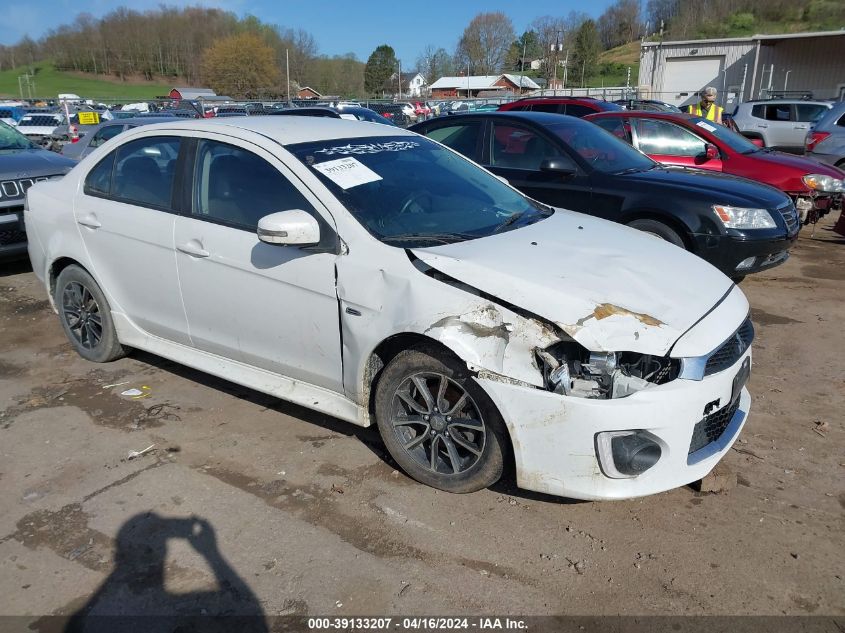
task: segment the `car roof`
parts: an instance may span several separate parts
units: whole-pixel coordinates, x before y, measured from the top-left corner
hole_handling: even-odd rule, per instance
[[[453,114],[446,117],[438,117],[412,126],[408,129],[414,130],[417,127],[421,127],[432,122],[441,121],[453,122],[461,119],[480,118],[486,118],[493,119],[497,118],[506,119],[518,119],[536,123],[542,125],[547,125],[565,123],[574,123],[582,118],[562,114],[533,111],[470,111]]]
[[[641,110],[621,110],[619,111],[608,111],[598,112],[588,115],[582,118],[593,120],[601,118],[618,118],[622,117],[635,118],[654,118],[672,120],[689,120],[696,116],[683,112],[660,112]]]
[[[186,119],[178,118],[166,123],[160,123],[144,126],[144,130],[197,131],[212,132],[221,132],[227,129],[242,129],[268,137],[284,145],[288,145],[307,142],[360,137],[399,136],[413,136],[413,132],[407,132],[399,128],[390,128],[387,134],[384,126],[376,126],[369,122],[323,117],[268,116],[229,117],[206,119]]]

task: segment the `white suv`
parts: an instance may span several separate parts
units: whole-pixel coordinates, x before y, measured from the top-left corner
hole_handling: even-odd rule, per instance
[[[764,146],[797,153],[803,153],[805,136],[812,125],[834,104],[826,101],[816,101],[776,99],[763,101],[752,101],[741,103],[733,115],[733,119],[741,133],[749,139],[762,139]]]

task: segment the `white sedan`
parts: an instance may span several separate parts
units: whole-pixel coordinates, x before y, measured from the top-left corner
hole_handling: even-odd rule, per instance
[[[636,230],[535,202],[461,156],[425,137],[371,123],[293,116],[190,121],[176,120],[128,131],[103,144],[63,178],[30,188],[26,216],[30,257],[73,347],[88,360],[107,363],[135,347],[365,427],[375,423],[392,457],[412,478],[443,490],[469,493],[495,483],[512,457],[519,487],[583,499],[629,498],[688,484],[707,474],[735,441],[748,415],[751,327],[745,295],[726,277],[696,256]]]

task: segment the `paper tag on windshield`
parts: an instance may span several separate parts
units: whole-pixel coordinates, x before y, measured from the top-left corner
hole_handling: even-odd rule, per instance
[[[716,128],[708,123],[704,121],[699,121],[701,122],[696,123],[696,125],[707,130],[708,131],[712,133],[716,131]]]
[[[377,181],[382,179],[379,175],[354,158],[350,157],[343,158],[312,165],[314,169],[322,173],[339,186],[345,190],[364,184]]]

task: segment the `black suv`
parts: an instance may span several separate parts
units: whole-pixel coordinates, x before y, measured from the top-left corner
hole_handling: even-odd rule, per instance
[[[598,126],[578,118],[535,112],[469,113],[423,122],[409,128],[457,151],[480,164],[536,200],[555,206],[590,214],[646,231],[695,253],[735,279],[783,263],[798,232],[794,206],[786,195],[771,187],[742,178],[662,166]]]

